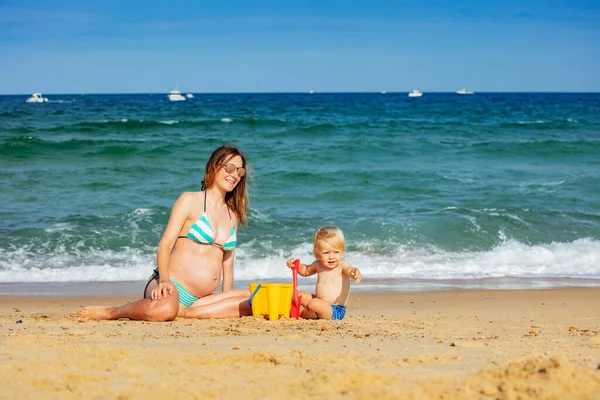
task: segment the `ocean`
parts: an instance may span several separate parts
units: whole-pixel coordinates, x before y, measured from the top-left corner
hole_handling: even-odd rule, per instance
[[[0,96],[0,292],[44,293],[80,290],[95,282],[104,288],[132,285],[140,292],[155,265],[156,250],[172,205],[182,191],[199,191],[206,161],[215,147],[232,142],[241,148],[250,163],[250,208],[248,225],[239,229],[235,266],[235,287],[244,287],[251,281],[292,281],[284,261],[292,257],[312,262],[312,233],[322,225],[337,225],[344,231],[347,244],[346,260],[363,271],[364,279],[353,291],[406,291],[484,288],[535,288],[600,285],[600,94],[506,93],[479,93],[463,96],[452,93],[425,93],[421,98],[409,98],[406,93],[198,94],[184,102],[169,102],[164,92],[159,94],[47,95],[49,103],[25,103],[27,96]],[[301,288],[314,287],[314,277],[301,279]]]

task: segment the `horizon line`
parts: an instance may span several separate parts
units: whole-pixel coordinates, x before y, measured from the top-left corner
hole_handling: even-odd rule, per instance
[[[412,92],[408,91],[319,91],[269,91],[261,92],[257,91],[239,92],[209,92],[181,91],[184,93],[212,95],[219,94],[304,94],[308,95],[323,94],[406,94]],[[475,91],[471,94],[464,94],[465,97],[473,94],[600,94],[600,91],[552,91]],[[79,96],[90,95],[153,95],[158,94],[167,96],[169,92],[158,91],[154,92],[82,92],[76,93],[72,92],[56,93],[47,93],[44,95],[75,95]],[[457,91],[420,91],[424,94],[426,93],[439,94],[458,94]],[[0,93],[0,96],[31,96],[32,93]],[[33,92],[36,93],[44,93],[42,92]]]

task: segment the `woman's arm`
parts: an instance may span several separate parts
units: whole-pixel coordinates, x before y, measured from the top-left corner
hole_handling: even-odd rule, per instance
[[[222,292],[226,292],[232,290],[233,286],[234,274],[234,256],[235,250],[231,251],[233,252],[224,253],[223,262],[223,275],[222,288]]]
[[[192,201],[192,193],[186,192],[179,196],[172,208],[169,220],[158,245],[157,262],[157,267],[159,274],[159,285],[156,290],[152,292],[152,298],[160,299],[162,297],[173,293],[174,286],[170,280],[169,269],[169,264],[170,256],[179,234],[188,217]]]
[[[232,291],[233,286],[234,274],[234,270],[235,248],[232,252],[224,252],[223,261],[223,271],[222,292]],[[233,212],[233,221],[235,229],[236,236],[238,231],[238,220],[237,215]]]

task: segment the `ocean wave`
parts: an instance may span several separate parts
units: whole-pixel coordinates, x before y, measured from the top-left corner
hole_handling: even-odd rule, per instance
[[[88,121],[55,125],[46,127],[42,126],[34,126],[22,125],[11,130],[13,134],[24,134],[32,132],[49,133],[60,133],[75,134],[79,133],[124,132],[145,132],[154,131],[158,129],[168,129],[175,130],[201,128],[218,128],[224,123],[248,126],[259,129],[279,128],[288,126],[287,122],[281,119],[261,118],[215,118],[199,119],[194,114],[194,119],[145,120],[143,119],[121,118],[107,120],[93,121]],[[318,125],[317,127],[308,127],[309,131],[312,129],[319,129]]]
[[[578,120],[567,118],[566,119],[550,120],[545,120],[541,119],[531,120],[503,121],[498,124],[498,127],[502,129],[507,128],[521,130],[539,130],[543,131],[556,129],[561,130],[568,131],[581,128],[576,125],[583,125]]]
[[[71,153],[78,156],[82,154],[87,155],[97,155],[118,157],[136,154],[143,156],[153,156],[170,154],[174,150],[180,147],[175,143],[150,143],[146,140],[137,140],[133,138],[124,139],[120,140],[115,138],[100,138],[78,139],[55,140],[43,139],[37,136],[29,135],[7,137],[4,142],[0,144],[0,151],[5,157],[26,158],[31,158],[46,154],[54,157]]]
[[[509,153],[512,155],[524,155],[529,157],[540,156],[581,155],[592,155],[597,154],[600,150],[600,140],[579,140],[581,139],[569,140],[544,139],[540,140],[516,141],[489,141],[472,143],[471,147],[484,153],[504,154]]]
[[[0,111],[0,119],[8,119],[6,120],[12,119],[10,120],[27,115],[24,111]]]
[[[51,103],[59,103],[57,104],[66,103],[74,103],[78,101],[75,99],[65,99],[53,100],[51,99],[46,102]]]
[[[545,244],[529,245],[508,239],[498,246],[486,251],[448,252],[431,246],[421,247],[399,245],[387,255],[378,255],[367,251],[348,251],[346,261],[359,268],[365,278],[380,280],[423,279],[432,280],[497,278],[501,277],[566,278],[600,278],[600,241],[589,239],[580,239],[570,243],[554,242]],[[91,249],[73,254],[63,249],[40,258],[38,254],[20,250],[8,253],[0,251],[0,283],[15,282],[71,282],[94,281],[98,282],[143,280],[147,278],[155,266],[155,254],[146,250],[126,248],[120,251],[99,250]],[[281,249],[256,256],[252,250],[256,243],[252,242],[240,245],[236,251],[236,280],[283,280],[291,278],[285,263],[288,258],[299,258],[304,262],[313,262],[312,244],[304,243],[285,251]]]

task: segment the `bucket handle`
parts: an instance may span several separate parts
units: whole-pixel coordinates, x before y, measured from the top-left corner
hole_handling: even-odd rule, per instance
[[[252,305],[252,300],[257,293],[260,288],[261,288],[262,284],[262,283],[258,285],[257,286],[251,295],[248,300],[248,306],[251,307]]]

